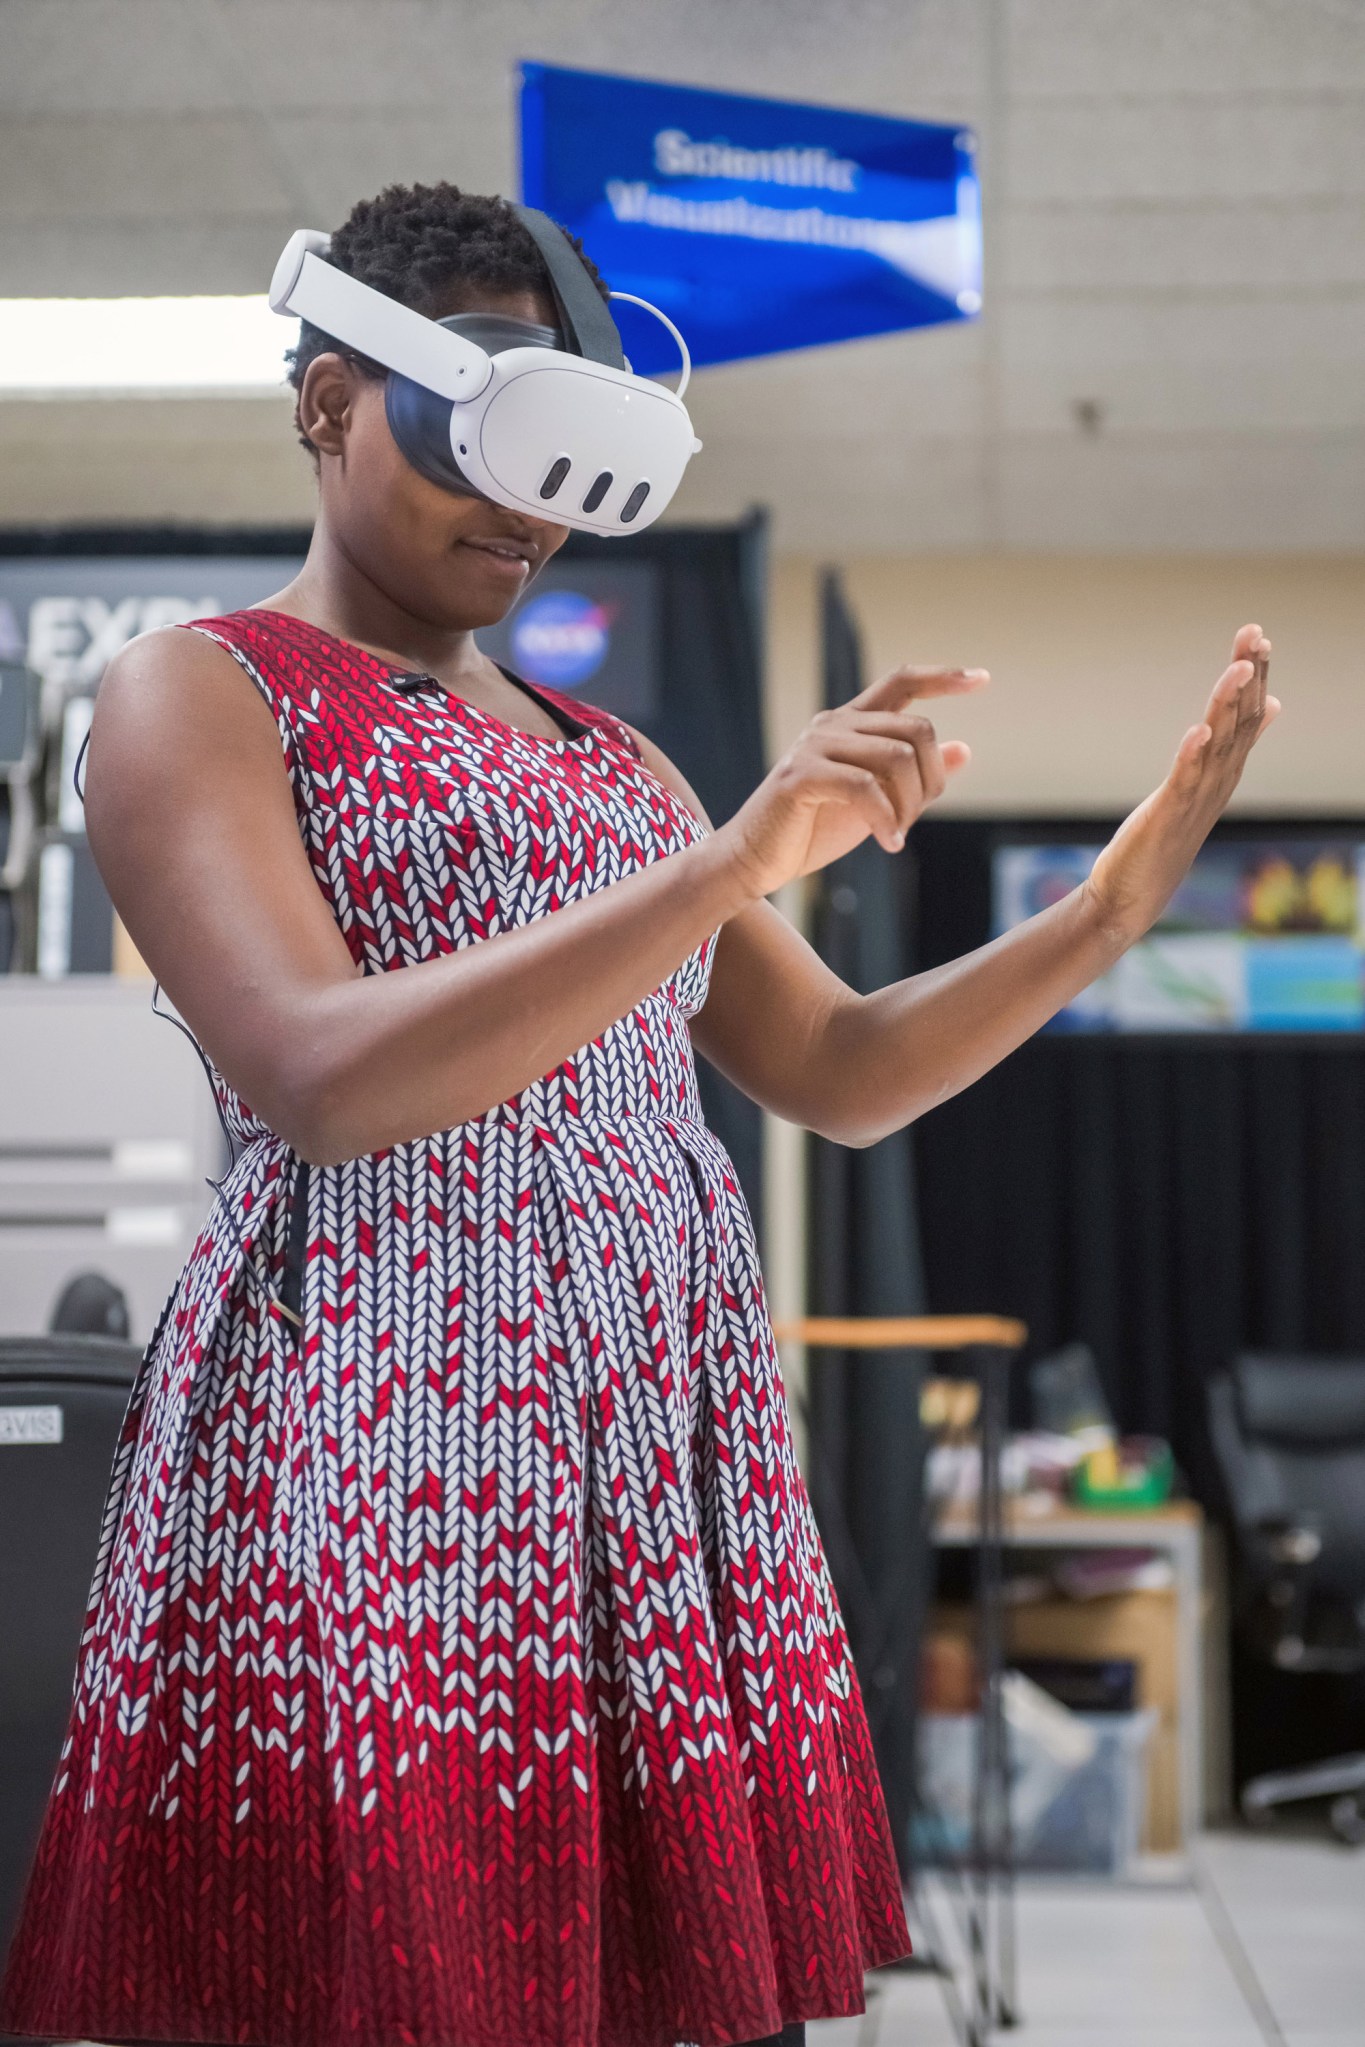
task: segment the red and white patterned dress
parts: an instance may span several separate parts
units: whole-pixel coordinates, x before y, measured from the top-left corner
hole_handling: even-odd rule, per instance
[[[908,1947],[895,1866],[861,1703],[792,1444],[749,1218],[728,1157],[701,1120],[687,1022],[706,997],[709,943],[621,1022],[519,1096],[462,1126],[312,1173],[294,1239],[302,1254],[301,1329],[278,1307],[300,1174],[291,1150],[219,1079],[218,1091],[241,1148],[148,1351],[116,1463],[71,1725],[6,1986],[9,2029],[86,2038],[270,2043],[270,2047],[714,2047],[863,2007],[863,1971]],[[582,729],[560,743],[534,737],[307,624],[257,609],[199,626],[239,660],[276,716],[311,867],[358,964],[384,973],[522,925],[696,840],[703,827],[647,769],[615,720],[551,698]]]

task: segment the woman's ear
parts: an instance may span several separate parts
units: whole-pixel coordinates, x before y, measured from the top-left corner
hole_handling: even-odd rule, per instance
[[[340,353],[328,352],[315,357],[308,367],[299,393],[296,416],[299,431],[319,454],[339,456],[343,451],[346,428],[354,394],[354,382],[359,373]]]

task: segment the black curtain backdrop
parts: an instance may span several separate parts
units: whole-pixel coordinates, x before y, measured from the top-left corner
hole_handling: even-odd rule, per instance
[[[922,1533],[922,1446],[918,1400],[924,1360],[918,1353],[819,1352],[809,1355],[810,1484],[865,1695],[897,1848],[904,1866],[913,1793],[914,1721],[927,1562]],[[814,1314],[878,1316],[919,1313],[925,1306],[909,1135],[857,1150],[809,1139],[809,1301]],[[904,946],[895,865],[871,839],[817,878],[813,936],[822,958],[850,985],[866,993],[904,974]],[[835,573],[823,580],[821,604],[825,705],[836,708],[863,687],[858,634]]]
[[[736,812],[762,778],[765,766],[761,703],[767,526],[765,514],[755,511],[737,526],[654,528],[633,539],[604,539],[572,533],[559,560],[646,560],[661,572],[661,711],[645,725],[648,735],[677,764],[717,826]],[[707,1120],[732,1156],[762,1243],[762,1120],[758,1108],[704,1061],[699,1061],[700,1090]]]
[[[930,1114],[916,1129],[916,1151],[928,1296],[935,1311],[984,1308],[1025,1319],[1033,1356],[1076,1338],[1090,1343],[1121,1428],[1169,1437],[1195,1495],[1216,1513],[1223,1507],[1206,1436],[1204,1385],[1241,1348],[1365,1352],[1365,1047],[1357,1033],[1337,1038],[1045,1036],[1034,1040],[964,1095]],[[1048,838],[1048,826],[941,820],[923,823],[914,836],[915,886],[905,901],[907,949],[924,968],[969,950],[989,937],[990,850],[1002,838]],[[1241,820],[1229,835],[1319,830],[1318,823]],[[1110,826],[1057,825],[1056,838],[1103,838]]]
[[[632,558],[658,564],[661,584],[662,703],[647,733],[674,759],[717,824],[729,817],[755,788],[764,771],[761,701],[767,518],[757,510],[736,526],[652,528],[629,539],[600,539],[572,533],[558,559],[622,561]],[[0,555],[277,555],[296,558],[308,550],[309,529],[160,525],[10,529],[0,533]],[[730,1152],[762,1237],[762,1141],[760,1112],[704,1061],[700,1066],[701,1092],[708,1120]]]

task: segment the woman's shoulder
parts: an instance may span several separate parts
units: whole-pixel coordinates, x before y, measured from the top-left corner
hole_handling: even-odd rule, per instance
[[[644,735],[626,726],[643,766],[689,810],[707,830],[711,829],[710,819],[699,797],[679,768],[664,751]]]
[[[107,797],[165,806],[179,788],[198,788],[221,774],[225,761],[262,764],[280,758],[278,728],[228,652],[208,639],[169,625],[131,639],[111,660],[100,683],[91,736],[87,820],[93,827]]]
[[[231,628],[240,613],[225,618],[194,622],[196,631],[172,624],[135,637],[117,652],[106,668],[98,692],[96,722],[109,741],[116,737],[183,760],[196,757],[200,748],[258,744],[270,733],[277,754],[283,725],[278,691],[271,687],[261,664],[254,662]]]
[[[215,644],[216,635],[188,631],[179,625],[165,625],[136,636],[120,647],[107,664],[100,681],[99,702],[107,717],[110,706],[116,703],[131,705],[154,700],[168,692],[183,696],[187,678],[229,675],[234,667],[224,643]]]

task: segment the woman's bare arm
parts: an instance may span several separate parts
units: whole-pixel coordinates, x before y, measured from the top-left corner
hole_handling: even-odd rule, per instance
[[[1079,890],[1071,898],[979,951],[863,997],[835,975],[794,927],[768,902],[749,904],[720,933],[707,1002],[690,1027],[696,1049],[743,1091],[772,1113],[846,1145],[865,1145],[910,1122],[987,1072],[1114,962],[1124,944]],[[676,767],[651,742],[637,735],[651,770],[704,819],[701,803]]]
[[[769,904],[750,905],[728,922],[718,946],[708,1001],[692,1027],[697,1048],[744,1091],[774,1113],[851,1146],[874,1142],[965,1088],[1014,1050],[1112,964],[1158,916],[1238,782],[1251,748],[1279,707],[1264,691],[1268,642],[1251,626],[1237,635],[1231,665],[1213,692],[1204,723],[1187,733],[1167,781],[1128,819],[1099,861],[1089,882],[1060,903],[972,954],[862,997],[847,987]],[[655,770],[696,803],[670,764],[654,756]]]
[[[1082,889],[985,948],[862,997],[834,975],[802,937],[768,904],[752,906],[730,921],[720,938],[707,1005],[691,1026],[698,1051],[771,1112],[843,1144],[861,1147],[887,1135],[965,1088],[1014,1050],[1114,962],[1130,941],[1109,926]],[[761,1022],[755,1022],[755,999],[761,987]]]

